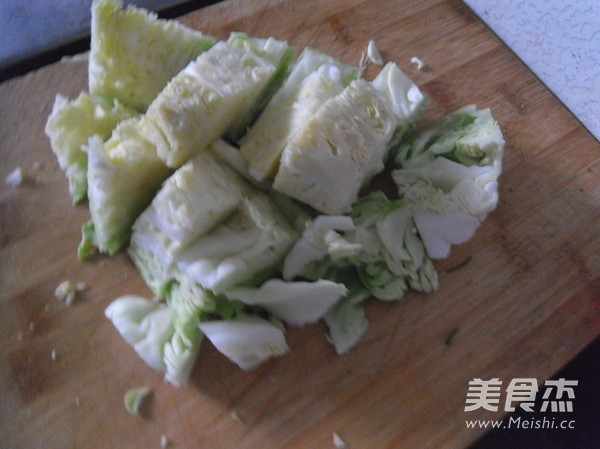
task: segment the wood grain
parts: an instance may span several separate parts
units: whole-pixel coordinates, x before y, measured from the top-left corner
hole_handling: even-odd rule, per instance
[[[491,108],[507,139],[500,204],[470,242],[454,249],[449,259],[435,263],[440,273],[440,291],[429,295],[410,294],[402,303],[369,302],[367,310],[371,326],[361,344],[346,357],[335,356],[320,324],[287,332],[292,353],[247,373],[236,368],[206,343],[188,387],[175,389],[142,363],[102,315],[111,299],[126,293],[150,294],[125,255],[80,263],[75,259],[80,225],[89,217],[85,206],[71,207],[66,184],[42,131],[57,92],[73,98],[87,85],[85,62],[59,63],[0,85],[0,176],[4,177],[19,165],[30,178],[21,188],[0,185],[0,445],[4,448],[158,448],[163,434],[178,448],[333,448],[332,435],[335,431],[353,448],[464,448],[483,433],[465,427],[465,419],[502,418],[502,412],[463,412],[469,379],[549,378],[600,333],[600,145],[539,81],[459,0],[248,1],[230,0],[180,18],[185,23],[222,38],[231,30],[288,40],[299,49],[310,44],[350,63],[357,63],[364,45],[373,38],[386,59],[396,60],[432,99],[424,125],[469,102]],[[138,385],[149,385],[154,393],[145,417],[130,417],[121,403],[125,390]],[[54,298],[54,288],[65,278],[89,285],[71,308]],[[415,55],[426,61],[427,69],[420,71],[408,61]],[[473,260],[458,271],[445,271],[470,256]]]

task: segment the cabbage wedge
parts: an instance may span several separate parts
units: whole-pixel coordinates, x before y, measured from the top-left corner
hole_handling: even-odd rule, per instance
[[[420,116],[426,104],[426,98],[412,81],[393,63],[388,63],[372,83],[362,79],[351,82],[342,92],[326,101],[302,126],[289,140],[282,153],[278,170],[273,183],[273,188],[307,204],[325,214],[336,215],[349,212],[363,187],[384,168],[390,149],[415,122]]]
[[[172,172],[158,157],[155,148],[139,131],[140,116],[136,116],[120,123],[105,143],[97,135],[90,138],[88,146],[88,195],[91,219],[94,225],[95,238],[99,251],[103,253],[115,254],[127,245],[131,232],[131,227],[137,217],[147,206],[162,183]]]
[[[273,273],[297,237],[295,233],[267,195],[255,190],[237,174],[210,153],[200,153],[179,169],[167,180],[150,205],[135,222],[128,252],[149,286],[156,294],[173,278],[179,281],[183,279],[204,289],[219,293],[235,285],[261,281],[264,277]]]
[[[328,100],[310,117],[288,142],[282,154],[279,167],[273,185],[274,189],[303,202],[323,213],[334,215],[348,212],[356,199],[361,188],[378,172],[383,169],[383,162],[386,156],[387,146],[393,135],[396,128],[396,120],[390,107],[384,97],[367,81],[361,79],[354,81],[338,95]]]
[[[256,121],[239,142],[240,153],[246,164],[249,175],[257,184],[262,185],[272,180],[277,170],[280,156],[288,140],[303,124],[326,100],[339,94],[350,81],[358,76],[358,68],[347,65],[328,55],[312,48],[306,48],[299,57],[281,88],[277,91]]]
[[[133,6],[123,7],[122,2],[117,0],[94,0],[91,9],[91,35],[89,63],[89,90],[92,94],[117,99],[122,103],[143,112],[174,76],[201,53],[215,44],[215,39],[176,21],[159,19],[156,14]]]
[[[55,99],[52,110],[46,122],[45,132],[49,139],[53,151],[56,156],[61,168],[65,173],[68,181],[69,192],[74,204],[81,203],[87,196],[87,171],[88,159],[86,148],[89,138],[94,135],[98,135],[102,141],[109,138],[112,131],[121,120],[137,115],[136,111],[123,105],[117,100],[113,101],[81,92],[77,98],[69,101],[65,96],[58,94]]]
[[[208,150],[215,141],[231,131],[245,129],[258,106],[265,101],[265,96],[270,94],[274,84],[279,85],[289,63],[290,48],[286,43],[272,39],[266,40],[233,34],[227,42],[219,42],[190,63],[168,83],[148,108],[142,123],[145,136],[156,146],[159,157],[170,167],[177,168],[196,153]]]

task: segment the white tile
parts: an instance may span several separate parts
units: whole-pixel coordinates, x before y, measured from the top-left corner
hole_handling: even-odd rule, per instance
[[[597,139],[600,139],[600,2],[596,0],[503,0],[463,0],[520,58],[565,105]]]

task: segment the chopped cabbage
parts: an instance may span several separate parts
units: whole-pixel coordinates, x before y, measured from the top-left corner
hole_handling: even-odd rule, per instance
[[[255,100],[247,104],[243,110],[239,112],[237,118],[227,131],[226,137],[231,141],[236,142],[243,136],[282,85],[289,73],[291,65],[295,55],[295,49],[285,42],[277,40],[272,37],[265,39],[250,37],[244,33],[234,32],[229,36],[228,43],[232,46],[246,50],[258,55],[267,60],[277,68],[266,86]]]
[[[303,125],[288,142],[282,154],[279,167],[273,185],[274,189],[308,204],[323,213],[334,215],[348,212],[356,199],[360,190],[375,174],[382,170],[387,153],[387,146],[392,137],[396,127],[396,119],[384,97],[367,81],[361,79],[354,81],[339,94],[325,102]]]
[[[200,322],[199,327],[206,337],[219,351],[244,370],[250,370],[270,358],[283,355],[290,350],[286,342],[284,333],[280,327],[264,319],[250,315],[241,315],[232,320],[223,320]]]
[[[219,293],[225,289],[241,283],[258,283],[278,269],[278,265],[297,237],[268,196],[251,188],[243,179],[209,153],[202,153],[197,155],[168,179],[151,204],[134,223],[129,253],[149,286],[158,295],[170,279],[185,278],[203,288]]]
[[[176,264],[183,274],[205,288],[218,293],[236,285],[245,284],[256,284],[273,275],[279,268],[280,263],[298,236],[291,228],[266,195],[259,192],[252,192],[249,196],[243,199],[237,211],[210,232],[200,237],[189,245],[176,259]]]
[[[140,116],[125,120],[120,123],[105,144],[97,135],[90,138],[88,146],[88,195],[91,218],[94,224],[97,244],[100,252],[114,254],[127,245],[131,232],[131,227],[137,217],[147,206],[162,183],[172,172],[157,156],[155,147],[139,132]]]
[[[124,396],[124,404],[126,409],[130,414],[134,415],[138,415],[144,401],[148,396],[151,392],[150,388],[145,386],[128,389]]]
[[[89,63],[89,91],[93,94],[116,99],[125,104],[143,112],[167,83],[174,76],[201,53],[214,45],[215,39],[176,21],[159,19],[154,13],[132,6],[123,9],[122,1],[114,0],[94,0],[92,4],[91,37]]]
[[[121,121],[137,114],[133,109],[125,107],[117,100],[113,101],[81,92],[75,100],[70,100],[60,94],[57,95],[45,127],[45,133],[49,138],[52,150],[56,156],[60,166],[67,176],[70,194],[75,205],[85,199],[87,195],[87,170],[88,158],[85,150],[90,136],[97,135],[103,140],[108,139],[115,126]]]
[[[388,144],[389,147],[394,147],[399,142],[406,132],[414,128],[423,115],[428,104],[428,98],[408,76],[393,62],[388,62],[377,76],[372,83],[376,90],[380,92],[386,99],[397,119],[396,128],[393,138]]]
[[[204,299],[202,295],[193,298],[187,297],[172,298],[166,306],[135,295],[128,295],[116,299],[106,308],[105,315],[110,320],[127,343],[131,345],[142,359],[152,368],[165,373],[165,380],[176,386],[181,386],[187,383],[192,369],[195,363],[202,340],[202,335],[198,328]]]
[[[127,295],[116,299],[106,308],[105,314],[128,344],[132,345],[140,357],[153,369],[164,372],[166,368],[163,359],[162,350],[164,345],[173,333],[171,309],[163,305],[135,295]]]
[[[422,243],[416,233],[411,209],[404,200],[388,200],[381,191],[376,191],[357,202],[351,214],[356,228],[347,238],[359,242],[365,250],[356,257],[359,275],[366,288],[378,299],[401,299],[407,288],[428,293],[438,288],[437,273],[431,261],[426,255]]]
[[[152,103],[144,117],[144,132],[148,139],[156,146],[159,157],[169,166],[176,168],[180,166],[194,154],[207,150],[218,139],[234,128],[245,127],[246,123],[240,124],[242,119],[247,119],[258,103],[262,102],[265,90],[269,89],[278,72],[279,60],[287,61],[287,45],[283,43],[277,46],[264,42],[264,48],[256,53],[252,51],[256,44],[243,47],[238,44],[240,38],[235,38],[233,43],[219,42],[189,64],[169,82]],[[273,50],[279,58],[277,63],[270,62],[273,57],[266,50]]]
[[[286,256],[283,263],[283,278],[289,281],[301,274],[308,274],[302,271],[311,263],[319,261],[328,256],[334,261],[353,256],[363,249],[361,244],[348,242],[341,233],[356,229],[352,220],[349,216],[334,216],[320,215],[311,221],[307,222],[301,238],[296,241]]]
[[[325,101],[341,92],[350,79],[355,78],[357,74],[357,68],[346,65],[332,57],[312,48],[306,48],[295,63],[290,74],[279,91],[273,97],[257,120],[240,141],[240,152],[248,168],[248,174],[260,185],[272,179],[277,171],[280,156],[288,140],[296,131]]]
[[[348,289],[342,284],[323,279],[313,282],[288,282],[274,278],[265,282],[259,287],[234,287],[224,292],[227,297],[241,302],[248,305],[256,305],[261,307],[287,323],[298,326],[316,322],[339,300],[346,295]]]
[[[411,141],[400,146],[395,157],[396,163],[401,166],[391,173],[398,188],[399,194],[407,199],[412,206],[418,231],[430,257],[443,258],[449,254],[451,245],[462,243],[470,239],[487,214],[496,208],[498,201],[498,179],[501,173],[504,141],[501,131],[489,109],[478,110],[472,104],[450,114],[424,131]]]
[[[150,289],[162,303],[130,294],[113,300],[104,313],[143,360],[176,387],[187,384],[204,338],[245,371],[288,351],[284,323],[300,326],[323,320],[336,353],[345,354],[361,340],[369,325],[363,302],[371,296],[383,300],[400,300],[409,289],[427,293],[438,289],[438,275],[430,258],[446,257],[452,245],[466,242],[498,201],[498,181],[502,168],[504,138],[489,110],[467,105],[412,138],[404,138],[422,116],[429,100],[395,63],[389,61],[371,83],[361,77],[363,67],[352,67],[315,49],[306,48],[289,72],[295,49],[275,38],[262,39],[235,32],[224,42],[134,7],[124,9],[120,0],[94,0],[92,6],[92,39],[89,66],[89,90],[71,102],[59,94],[45,128],[62,170],[66,173],[74,203],[88,196],[91,220],[83,226],[79,255],[82,260],[98,252],[113,254],[124,247]],[[379,189],[366,193],[366,186],[392,158],[396,166],[392,173],[400,198],[391,200]],[[370,40],[364,59],[383,65],[381,56]],[[134,390],[127,401],[137,399]]]
[[[349,291],[346,297],[337,302],[323,317],[327,327],[327,338],[333,345],[337,353],[341,355],[346,353],[359,342],[368,328],[369,324],[365,311],[363,302],[370,296],[370,292],[354,279],[344,279],[345,284]]]
[[[250,188],[240,177],[227,166],[219,161],[209,151],[197,154],[166,180],[148,208],[142,214],[136,222],[134,230],[152,224],[163,234],[164,250],[171,262],[177,252],[186,247],[198,237],[205,234],[224,221],[238,208],[244,195]]]
[[[302,277],[315,280],[321,278],[333,279],[349,269],[355,270],[363,285],[374,297],[385,300],[401,299],[408,288],[419,291],[430,292],[438,288],[437,273],[416,232],[411,209],[405,200],[390,200],[380,191],[376,191],[359,199],[348,216],[318,216],[309,224],[284,261],[284,279],[290,280],[298,277]]]

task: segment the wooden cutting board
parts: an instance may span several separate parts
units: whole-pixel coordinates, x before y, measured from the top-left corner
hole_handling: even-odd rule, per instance
[[[177,389],[165,383],[133,353],[102,314],[111,300],[125,293],[150,294],[125,255],[80,263],[75,259],[81,224],[89,218],[86,206],[71,206],[66,183],[42,130],[57,92],[74,98],[87,84],[86,65],[81,62],[59,63],[0,85],[0,177],[20,166],[30,179],[18,188],[0,185],[0,446],[7,449],[36,448],[158,448],[163,434],[174,448],[332,448],[334,431],[352,448],[464,448],[484,432],[466,428],[465,419],[500,419],[503,411],[463,411],[470,379],[536,378],[541,384],[600,333],[600,145],[541,83],[465,5],[457,0],[291,1],[230,0],[180,18],[185,23],[221,38],[233,30],[287,40],[298,48],[315,46],[349,63],[357,63],[368,40],[373,38],[386,59],[396,61],[432,99],[424,124],[468,103],[491,108],[505,135],[507,143],[498,209],[489,216],[472,241],[453,250],[449,259],[435,263],[440,275],[440,291],[430,295],[410,294],[400,303],[369,302],[367,312],[371,325],[362,343],[346,356],[337,356],[325,339],[321,324],[287,331],[292,353],[249,372],[239,370],[207,343],[203,347],[189,386]],[[125,391],[142,384],[154,391],[143,417],[130,416],[122,406]],[[65,279],[89,286],[70,308],[54,297],[54,288]],[[425,61],[428,68],[419,71],[409,60],[416,55]],[[472,262],[457,270],[447,270],[470,257]]]

